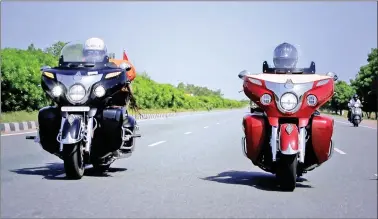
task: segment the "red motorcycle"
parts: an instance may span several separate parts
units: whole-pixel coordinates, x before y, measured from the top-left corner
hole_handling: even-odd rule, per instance
[[[257,74],[251,74],[245,70],[238,75],[243,81],[244,94],[259,107],[244,116],[242,124],[245,135],[242,139],[242,146],[244,154],[256,166],[267,172],[275,174],[281,190],[294,191],[296,184],[296,179],[305,173],[314,169],[331,158],[333,151],[333,144],[332,139],[334,122],[331,117],[320,115],[318,109],[333,97],[334,91],[334,83],[338,76],[331,72],[321,75],[315,73],[315,63],[311,62],[310,68],[271,68],[265,60],[263,66],[263,73]]]

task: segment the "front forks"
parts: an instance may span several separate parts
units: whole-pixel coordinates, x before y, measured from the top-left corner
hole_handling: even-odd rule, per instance
[[[275,162],[277,157],[278,150],[278,146],[280,143],[278,137],[278,131],[282,131],[277,129],[279,128],[275,126],[272,127],[270,142],[272,154],[272,161]],[[300,163],[304,163],[305,158],[305,154],[306,136],[306,132],[305,127],[303,127],[299,129],[299,158],[298,158]]]
[[[62,135],[63,129],[65,123],[68,118],[62,117],[60,130],[57,136],[57,140],[60,144],[59,151],[62,152],[64,144],[71,144],[76,143],[82,140],[86,143],[84,148],[86,152],[90,153],[91,144],[94,133],[97,127],[97,122],[95,118],[93,117],[89,117],[86,124],[82,119],[81,121],[78,139],[70,139],[72,138],[66,139],[62,139]],[[95,127],[93,127],[94,122],[95,123]],[[70,115],[68,116],[72,116],[74,115]]]

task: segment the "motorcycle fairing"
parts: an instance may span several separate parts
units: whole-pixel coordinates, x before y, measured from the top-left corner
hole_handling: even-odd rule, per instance
[[[332,77],[312,74],[308,75],[290,75],[268,74],[260,74],[256,75],[246,75],[243,86],[245,94],[261,108],[266,112],[270,125],[274,126],[278,126],[278,117],[298,118],[300,121],[299,128],[306,126],[313,112],[326,102],[332,97],[334,90],[333,81]],[[286,92],[293,92],[298,98],[298,105],[293,110],[289,111],[283,109],[280,104],[280,97]],[[314,106],[309,106],[306,101],[307,96],[311,94],[315,95],[317,98],[317,104]],[[272,97],[272,101],[266,105],[261,104],[260,97],[265,94],[268,94]]]

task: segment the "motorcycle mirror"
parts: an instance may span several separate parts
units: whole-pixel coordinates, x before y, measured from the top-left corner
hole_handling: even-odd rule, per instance
[[[40,71],[43,71],[47,69],[51,69],[51,67],[49,66],[42,66],[40,69]]]
[[[336,81],[338,80],[338,76],[333,72],[329,72],[325,75],[332,77],[333,77],[333,80]]]
[[[250,73],[246,70],[241,71],[238,75],[238,77],[241,79],[243,79],[245,75],[249,75]]]
[[[121,63],[119,67],[124,70],[128,71],[131,70],[131,66],[124,62],[122,63]]]

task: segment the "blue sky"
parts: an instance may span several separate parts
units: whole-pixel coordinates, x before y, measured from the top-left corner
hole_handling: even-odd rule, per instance
[[[355,76],[360,66],[366,64],[367,55],[371,48],[377,47],[377,2],[371,2],[222,2],[172,2],[71,2],[12,2],[8,1],[1,4],[1,47],[27,48],[30,43],[34,43],[37,47],[43,48],[59,40],[63,41],[84,40],[90,37],[100,37],[104,39],[110,51],[115,52],[117,57],[122,58],[122,49],[125,48],[129,57],[134,63],[138,71],[145,71],[157,82],[176,84],[180,81],[222,90],[226,97],[241,99],[245,96],[239,92],[242,85],[236,74],[245,69],[260,73],[264,59],[272,63],[272,54],[275,46],[285,41],[296,45],[301,55],[298,66],[307,67],[312,60],[316,62],[318,72],[335,71],[340,79],[348,81]]]

